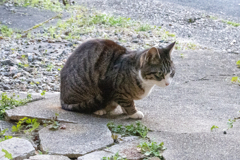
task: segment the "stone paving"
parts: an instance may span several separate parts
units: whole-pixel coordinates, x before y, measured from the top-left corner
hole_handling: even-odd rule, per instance
[[[235,75],[239,75],[240,70],[234,65],[238,55],[216,52],[203,52],[199,51],[183,52],[184,58],[178,55],[181,54],[177,51],[173,53],[177,71],[172,85],[163,89],[156,87],[152,94],[148,97],[142,100],[136,101],[137,108],[143,112],[146,116],[140,121],[153,131],[148,134],[149,138],[157,142],[164,142],[167,149],[163,154],[166,159],[214,159],[228,159],[235,160],[240,159],[240,154],[238,150],[240,146],[239,136],[240,128],[239,121],[235,122],[232,129],[227,130],[227,134],[223,134],[223,129],[227,128],[227,119],[236,117],[240,107],[240,101],[238,97],[240,92],[239,86],[230,82],[231,77]],[[140,159],[142,156],[137,149],[137,145],[143,140],[134,139],[118,144],[114,144],[111,138],[111,133],[105,125],[110,121],[120,124],[128,124],[136,122],[124,115],[107,115],[102,117],[66,111],[61,109],[59,99],[59,93],[45,95],[45,99],[29,103],[11,110],[7,110],[6,114],[9,120],[18,120],[24,117],[28,117],[40,119],[50,119],[55,113],[59,114],[59,121],[67,127],[63,130],[51,131],[46,128],[39,130],[41,150],[46,152],[48,149],[49,154],[65,155],[71,158],[75,158],[79,157],[78,160],[95,159],[100,159],[104,156],[110,156],[117,152],[123,157],[130,159]],[[211,133],[211,131],[212,124],[220,127]]]

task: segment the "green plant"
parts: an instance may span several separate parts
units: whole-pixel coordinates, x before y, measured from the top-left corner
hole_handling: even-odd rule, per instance
[[[210,16],[210,19],[215,20],[219,19],[218,18],[214,16]]]
[[[211,127],[211,131],[213,131],[213,129],[216,129],[220,127],[214,125]]]
[[[33,118],[35,119],[27,118],[29,119],[25,119],[27,120],[25,121],[27,125],[26,128],[26,130],[24,130],[24,133],[31,133],[35,130],[39,128],[40,124],[41,123],[37,122],[37,119]]]
[[[3,150],[1,151],[5,153],[4,157],[10,160],[13,159],[12,154],[7,151],[8,150],[2,149]],[[1,156],[0,158],[2,158]]]
[[[104,157],[100,160],[128,160],[125,158],[120,157],[118,151],[116,154],[110,157]]]
[[[148,24],[143,24],[136,30],[139,31],[147,31],[151,29],[151,26]]]
[[[120,125],[116,125],[112,122],[109,122],[107,125],[110,130],[115,133],[118,133],[124,136],[132,135],[139,136],[144,138],[146,137],[149,130],[147,127],[140,123],[142,122],[138,121],[137,121],[135,125],[133,124],[128,125],[126,126]]]
[[[240,61],[239,59],[236,63],[237,67],[240,68]]]
[[[235,27],[236,27],[240,26],[240,23],[232,22],[233,21],[222,20],[222,22],[227,23],[225,24],[231,25]]]
[[[1,27],[0,25],[0,30],[2,35],[6,37],[11,37],[13,33],[13,30],[12,29],[7,27],[8,26],[3,25]]]
[[[1,138],[0,138],[0,142],[4,141],[8,139],[11,139],[13,137],[11,136],[4,136],[5,132],[8,131],[8,128],[5,129],[0,132],[0,137],[3,137]]]
[[[52,63],[47,65],[47,69],[45,70],[49,71],[53,71],[52,70],[54,66]]]
[[[19,132],[24,131],[24,133],[31,133],[39,127],[40,123],[36,121],[38,120],[34,118],[34,119],[29,118],[25,117],[23,118],[18,121],[16,126],[12,126],[12,132]],[[25,130],[22,129],[24,128]]]
[[[51,125],[49,129],[52,130],[58,130],[60,126],[60,124],[57,119],[58,119],[59,114],[57,113],[54,114],[56,115],[52,118],[50,119],[52,120],[43,120],[44,125],[42,126],[46,127],[47,125]]]
[[[13,108],[19,106],[23,105],[30,101],[32,99],[31,94],[27,94],[27,98],[23,99],[15,99],[16,96],[14,92],[13,95],[9,97],[8,96],[6,93],[2,93],[1,95],[0,106],[0,119],[3,119],[4,117],[4,115],[5,111]],[[16,97],[19,98],[19,96]]]
[[[62,10],[64,7],[59,1],[55,0],[14,0],[14,3],[19,6],[27,7],[28,6],[41,8],[54,11],[62,11]]]
[[[141,150],[141,152],[147,157],[145,158],[146,160],[150,157],[157,157],[163,160],[162,152],[167,149],[164,147],[164,143],[162,142],[159,144],[156,143],[158,142],[143,142],[139,145],[138,146]]]
[[[45,97],[45,95],[46,91],[44,90],[40,93],[42,94],[40,95]]]
[[[237,76],[233,77],[232,76],[231,82],[236,83],[240,83],[240,78]]]
[[[233,127],[233,123],[237,121],[236,120],[235,118],[233,119],[229,119],[227,123],[228,127],[228,129],[229,129]]]

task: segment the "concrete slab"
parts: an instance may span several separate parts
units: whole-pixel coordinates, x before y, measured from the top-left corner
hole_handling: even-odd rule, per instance
[[[79,156],[77,160],[99,160],[104,157],[110,157],[115,154],[112,154],[114,153],[103,151],[97,151],[90,153],[80,157]]]
[[[159,143],[164,141],[164,145],[168,149],[164,151],[163,156],[168,160],[188,160],[197,159],[218,160],[236,160],[240,159],[240,155],[239,150],[240,145],[239,136],[232,134],[227,134],[225,135],[221,133],[187,133],[161,132],[150,132],[148,136],[152,139]]]
[[[92,152],[99,149],[107,147],[109,145],[113,144],[113,140],[111,137],[111,133],[109,129],[108,129],[106,125],[102,125],[96,124],[98,125],[88,124],[75,124],[65,123],[66,127],[66,129],[59,129],[55,131],[49,130],[49,127],[43,128],[43,129],[39,131],[40,147],[42,151],[47,152],[50,154],[60,155],[64,155],[69,157],[72,158],[76,158],[87,153]]]
[[[49,92],[49,96],[44,99],[40,101],[35,101],[33,102],[25,104],[27,105],[17,107],[13,109],[9,110],[6,111],[6,118],[9,119],[18,121],[20,119],[24,117],[28,117],[40,119],[50,119],[55,116],[55,112],[59,114],[58,121],[71,122],[85,124],[107,124],[109,120],[103,117],[101,117],[93,115],[84,114],[73,112],[71,112],[61,109],[59,92],[57,95],[57,93],[52,95]]]
[[[25,160],[71,160],[69,158],[65,156],[55,155],[37,155],[35,156],[28,157],[30,158]]]
[[[24,139],[16,138],[13,138],[0,142],[0,156],[4,155],[6,154],[2,152],[2,149],[4,149],[11,153],[14,160],[22,160],[29,157],[29,156],[34,155],[35,151],[35,150],[30,142]],[[1,160],[8,160],[5,158],[1,158]]]
[[[1,12],[0,13],[0,20],[1,24],[6,25],[11,28],[22,30],[26,30],[32,27],[53,17],[57,15],[58,14],[49,10],[41,10],[37,8],[27,7],[7,7],[3,5],[1,5],[0,8]]]

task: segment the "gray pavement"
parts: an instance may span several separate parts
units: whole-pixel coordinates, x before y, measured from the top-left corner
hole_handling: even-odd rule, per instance
[[[159,142],[164,142],[167,149],[163,154],[167,160],[185,160],[200,159],[219,160],[223,159],[236,160],[240,159],[239,149],[240,145],[240,126],[239,121],[235,122],[232,129],[227,130],[227,134],[223,134],[223,130],[228,128],[227,123],[228,119],[236,117],[240,107],[239,93],[240,95],[239,85],[231,84],[230,80],[233,75],[240,75],[240,71],[234,64],[238,57],[236,54],[230,54],[219,52],[197,51],[188,52],[173,52],[173,55],[176,66],[176,74],[172,85],[164,89],[156,87],[152,94],[148,97],[142,100],[136,101],[137,108],[143,112],[146,116],[140,121],[152,130],[148,136],[153,140]],[[136,121],[122,115],[115,116],[109,115],[101,117],[65,111],[60,108],[59,95],[55,93],[55,98],[50,98],[30,103],[25,106],[18,107],[7,111],[8,119],[17,120],[25,116],[43,119],[48,119],[54,115],[54,113],[59,113],[59,120],[69,122],[80,124],[99,125],[106,125],[108,121],[113,121],[118,124],[129,124]],[[215,125],[220,128],[211,132],[211,127]],[[91,127],[92,133],[98,132],[97,126],[95,131]],[[58,147],[54,146],[55,154]],[[181,53],[185,56],[183,58],[179,55]],[[61,148],[65,145],[61,143]],[[85,137],[91,136],[90,134]],[[96,154],[102,155],[97,152]]]
[[[240,17],[240,1],[238,0],[168,0],[168,2],[179,4],[179,5],[191,7],[197,9],[206,10],[204,11],[220,14],[225,16]]]
[[[6,25],[11,28],[21,30],[26,30],[32,27],[49,19],[57,15],[57,13],[47,10],[43,10],[45,11],[36,8],[26,7],[7,7],[3,5],[0,5],[0,23]]]

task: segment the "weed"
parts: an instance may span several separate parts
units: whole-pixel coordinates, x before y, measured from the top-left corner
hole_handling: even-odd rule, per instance
[[[31,39],[32,36],[30,31],[29,33],[28,31],[27,38],[30,39]]]
[[[138,31],[147,31],[151,29],[151,26],[148,24],[144,24],[140,26],[137,30]]]
[[[234,76],[233,78],[232,76],[231,82],[234,83],[239,83],[240,85],[240,78],[238,76]]]
[[[236,63],[237,67],[240,68],[240,61],[239,59]]]
[[[214,131],[212,130],[216,129],[220,127],[214,125],[211,127],[211,131]]]
[[[222,22],[227,23],[225,24],[231,25],[235,27],[236,27],[240,26],[240,23],[238,23],[230,21],[222,20]]]
[[[233,127],[233,123],[236,122],[236,119],[229,119],[227,123],[228,126],[228,130],[229,129]]]
[[[17,33],[16,35],[16,39],[18,39],[22,38],[22,35]]]
[[[25,135],[27,133],[31,133],[39,127],[40,123],[36,121],[38,120],[34,118],[34,119],[29,118],[25,117],[23,118],[18,121],[16,126],[12,126],[12,132],[19,132],[24,131]]]
[[[55,116],[50,120],[43,120],[44,125],[42,126],[46,127],[47,125],[51,125],[49,129],[52,130],[58,130],[60,126],[60,124],[57,119],[58,119],[59,114],[57,113],[55,113]]]
[[[11,136],[4,136],[5,132],[8,131],[8,128],[5,129],[0,132],[0,137],[3,137],[1,138],[0,138],[0,142],[4,141],[8,139],[11,139],[13,137]]]
[[[217,18],[219,17],[211,16],[210,15],[210,19],[215,20],[219,19]]]
[[[144,142],[139,145],[138,146],[141,150],[141,152],[148,158],[145,158],[146,160],[150,157],[157,157],[163,160],[162,152],[167,149],[163,146],[165,144],[162,142],[159,144],[158,144],[155,142]]]
[[[0,119],[3,119],[4,117],[5,111],[13,108],[19,106],[26,104],[28,102],[32,99],[31,94],[27,94],[27,98],[18,100],[14,98],[17,97],[16,96],[14,92],[13,95],[9,97],[8,96],[6,93],[2,93],[1,95],[0,106]],[[20,97],[18,96],[17,96],[18,99]]]
[[[166,34],[171,37],[175,37],[176,35],[173,33],[171,33],[167,31],[166,30]]]
[[[47,65],[47,69],[45,70],[50,71],[52,72],[53,67],[54,69],[54,65],[52,63]]]
[[[45,95],[46,91],[44,89],[41,93],[41,96],[45,97]]]
[[[109,122],[107,125],[110,130],[115,133],[118,133],[124,136],[132,135],[137,136],[143,137],[144,138],[146,137],[149,130],[147,127],[140,123],[142,122],[138,121],[137,121],[135,125],[133,124],[132,124],[125,126],[120,125],[116,125],[112,122]]]
[[[116,154],[110,157],[104,157],[100,160],[127,160],[127,159],[120,157],[118,151]]]
[[[12,29],[7,27],[8,26],[3,25],[1,27],[0,25],[0,30],[2,35],[6,37],[11,37],[13,33],[13,30]]]
[[[190,42],[190,43],[187,44],[187,47],[190,49],[195,50],[196,48],[196,44]]]
[[[36,7],[49,10],[60,12],[58,11],[62,11],[63,5],[57,0],[14,0],[14,3],[19,6],[28,7],[26,6]]]
[[[13,159],[12,154],[7,151],[8,150],[2,149],[1,151],[5,153],[4,157],[10,160]],[[1,156],[0,158],[2,158]]]

